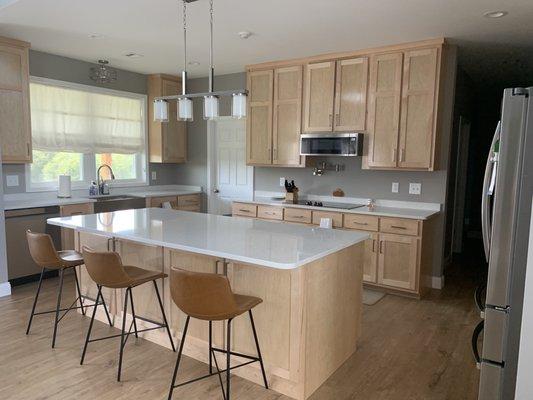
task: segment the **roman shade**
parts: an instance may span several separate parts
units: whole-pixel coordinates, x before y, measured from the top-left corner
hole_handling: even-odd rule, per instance
[[[108,93],[37,83],[30,83],[30,92],[31,116],[33,148],[37,150],[48,151],[58,151],[82,153],[108,153],[131,154],[143,151],[145,140],[143,117],[145,111],[143,99],[112,93]]]

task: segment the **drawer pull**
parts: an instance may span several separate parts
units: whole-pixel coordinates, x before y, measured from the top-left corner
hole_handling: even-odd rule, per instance
[[[376,241],[374,238],[372,241],[372,252],[375,253],[376,251]]]
[[[363,222],[352,221],[353,224],[365,226],[369,224],[366,222],[363,223]]]
[[[382,254],[383,254],[383,241],[380,241],[379,244],[379,253]]]
[[[250,213],[251,211],[247,209],[239,209],[240,212],[243,212]]]
[[[305,217],[302,215],[294,215],[293,218],[301,219]]]
[[[405,230],[408,228],[401,226],[392,225],[389,227],[397,229]]]

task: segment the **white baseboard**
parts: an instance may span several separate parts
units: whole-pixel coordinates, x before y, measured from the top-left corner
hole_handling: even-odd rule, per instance
[[[5,283],[0,283],[0,297],[8,296],[11,295],[11,286],[9,282],[3,282]]]
[[[444,275],[440,276],[429,276],[427,277],[428,283],[427,281],[428,286],[429,286],[434,289],[443,289],[445,280]]]

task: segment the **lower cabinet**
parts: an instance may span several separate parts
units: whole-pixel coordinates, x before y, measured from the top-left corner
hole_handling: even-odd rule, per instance
[[[413,291],[417,289],[417,275],[419,259],[419,245],[420,241],[417,237],[389,234],[379,234],[379,247],[377,283],[382,285],[405,289]]]
[[[379,241],[377,233],[371,233],[371,237],[365,241],[364,254],[363,274],[363,278],[364,282],[377,283],[377,270],[378,250],[378,246]]]
[[[186,211],[201,212],[201,194],[188,194],[190,195],[168,196],[146,198],[146,206],[154,208],[161,208],[164,203],[170,203],[171,207],[178,210]]]
[[[91,214],[94,212],[94,208],[93,203],[82,203],[80,204],[74,204],[64,205],[60,206],[60,216],[63,217],[69,216]],[[61,244],[63,250],[70,250],[74,249],[75,244],[74,239],[74,230],[66,228],[61,228]]]

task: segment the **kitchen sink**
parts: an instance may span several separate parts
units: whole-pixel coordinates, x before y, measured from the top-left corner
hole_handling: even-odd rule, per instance
[[[90,196],[90,198],[96,200],[94,204],[94,213],[110,212],[129,209],[137,209],[146,207],[146,200],[141,197],[137,197],[129,195],[100,195],[96,196]]]

